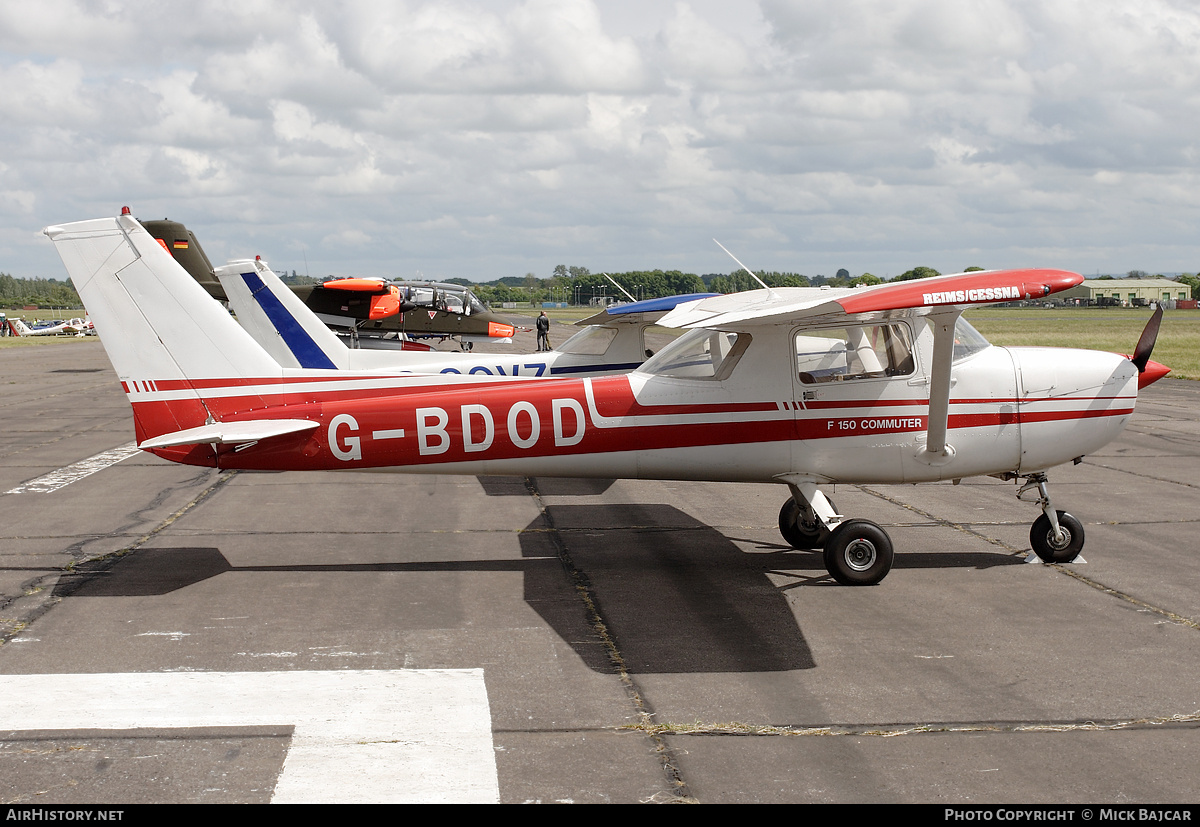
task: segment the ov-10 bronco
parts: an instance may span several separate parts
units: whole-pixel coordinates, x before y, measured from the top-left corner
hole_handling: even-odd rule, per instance
[[[272,470],[385,469],[402,472],[730,481],[777,483],[791,491],[778,517],[782,534],[793,547],[822,549],[829,574],[845,585],[880,583],[893,563],[892,541],[877,523],[839,514],[825,492],[838,483],[917,483],[989,475],[1022,481],[1040,494],[1030,544],[1046,561],[1069,562],[1083,546],[1083,525],[1051,503],[1045,471],[1099,449],[1114,439],[1131,419],[1139,389],[1168,371],[1149,359],[1160,316],[1154,316],[1131,358],[1089,350],[994,347],[959,317],[971,305],[1047,296],[1081,282],[1079,274],[1043,269],[974,272],[856,289],[769,289],[696,300],[673,309],[658,324],[689,330],[629,374],[548,381],[451,374],[415,375],[280,367],[133,218],[124,215],[45,228],[93,319],[133,408],[138,446],[171,461],[219,468]]]
[[[396,337],[445,339],[456,337],[466,351],[477,341],[508,342],[517,330],[510,320],[489,310],[467,286],[427,281],[398,281],[379,278],[331,278],[322,283],[295,286],[290,289],[331,329],[350,334],[356,347],[384,349],[401,346]],[[221,301],[228,300],[211,263],[194,234],[181,223],[165,219],[141,222],[148,232],[214,297]]]

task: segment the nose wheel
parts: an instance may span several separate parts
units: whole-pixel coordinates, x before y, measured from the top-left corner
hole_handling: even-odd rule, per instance
[[[1069,513],[1057,510],[1056,515],[1059,530],[1057,534],[1047,515],[1043,514],[1036,519],[1031,528],[1030,535],[1031,547],[1041,560],[1048,563],[1067,563],[1072,561],[1080,554],[1084,541],[1084,532],[1082,524]]]
[[[1030,543],[1033,551],[1045,563],[1068,563],[1078,558],[1084,543],[1084,530],[1080,521],[1070,514],[1053,508],[1048,491],[1046,474],[1037,473],[1028,476],[1028,482],[1019,489],[1017,495],[1019,500],[1026,491],[1037,488],[1039,497],[1036,503],[1043,512],[1033,523],[1030,533]]]

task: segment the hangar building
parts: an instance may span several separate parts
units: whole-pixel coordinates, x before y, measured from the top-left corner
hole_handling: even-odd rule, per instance
[[[1114,304],[1113,299],[1117,299],[1120,305],[1146,304],[1170,301],[1188,300],[1192,297],[1189,285],[1163,278],[1125,278],[1123,279],[1085,279],[1082,284],[1057,294],[1054,298],[1070,303],[1076,299],[1088,300],[1092,304]]]

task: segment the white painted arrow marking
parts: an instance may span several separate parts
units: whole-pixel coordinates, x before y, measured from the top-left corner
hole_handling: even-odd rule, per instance
[[[223,726],[292,726],[294,735],[272,798],[274,803],[498,803],[498,780],[483,670],[322,671],[0,675],[0,730],[184,728]]]

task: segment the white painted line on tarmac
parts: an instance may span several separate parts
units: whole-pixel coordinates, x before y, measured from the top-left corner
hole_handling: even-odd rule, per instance
[[[0,675],[0,731],[258,726],[291,726],[294,734],[273,794],[273,803],[499,803],[499,793],[489,707],[482,669],[462,670],[322,671]]]
[[[130,443],[104,452],[49,473],[9,490],[3,493],[10,494],[33,493],[49,493],[119,462],[139,452],[136,443]]]

